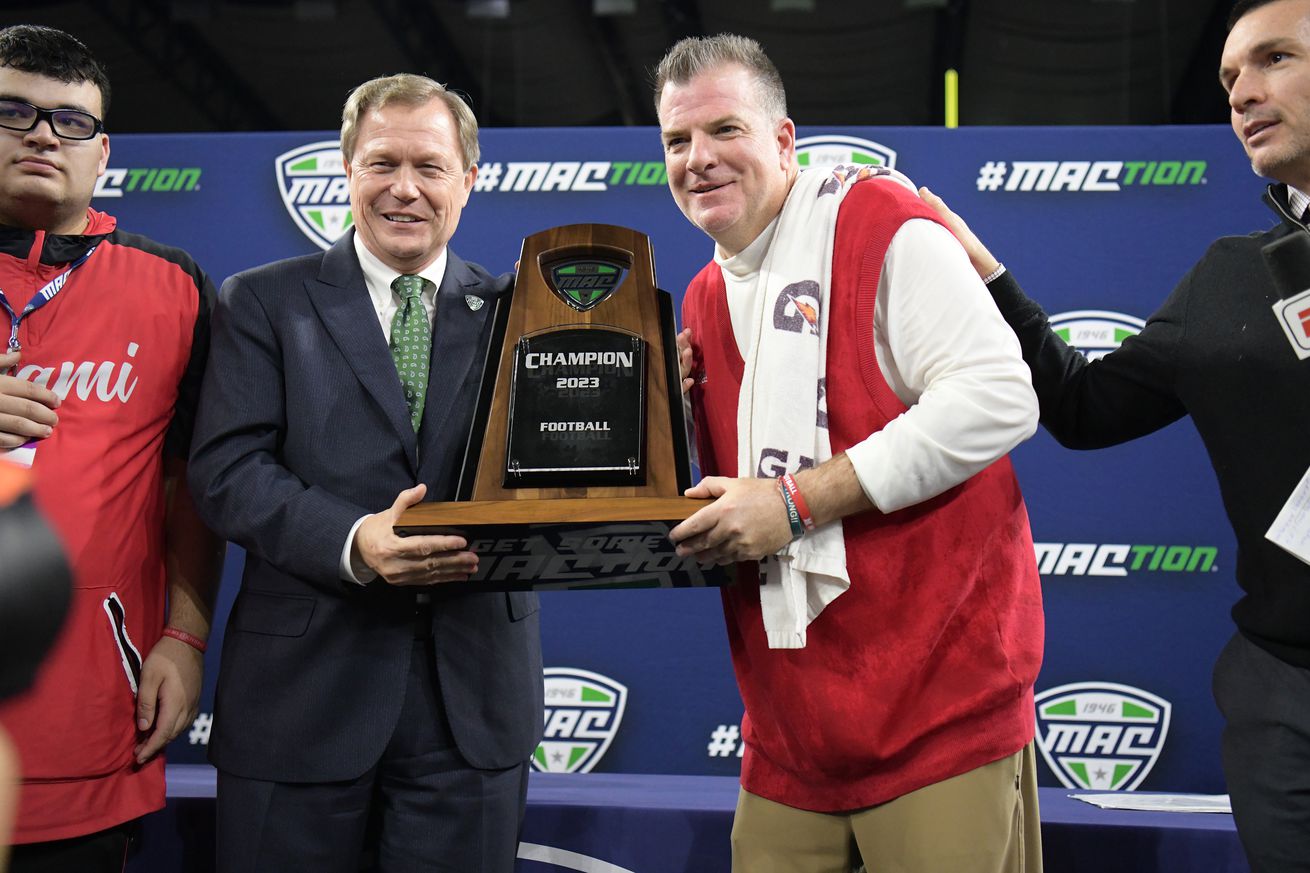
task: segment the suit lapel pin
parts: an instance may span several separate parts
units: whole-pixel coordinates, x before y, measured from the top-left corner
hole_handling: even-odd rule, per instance
[[[469,294],[464,297],[466,304],[470,310],[476,312],[482,308],[485,301],[481,297]]]

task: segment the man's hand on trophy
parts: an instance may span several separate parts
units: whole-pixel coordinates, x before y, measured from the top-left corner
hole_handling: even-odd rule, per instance
[[[670,539],[677,545],[676,552],[681,557],[693,556],[700,564],[728,564],[740,561],[758,560],[767,555],[775,554],[792,539],[786,508],[779,494],[777,479],[707,477],[683,493],[690,498],[717,498],[714,503],[697,511],[670,531]]]
[[[467,549],[467,540],[457,536],[431,535],[398,537],[393,530],[404,510],[422,501],[427,486],[421,484],[399,493],[391,508],[366,517],[357,530],[352,547],[352,563],[364,563],[388,584],[406,586],[423,585],[466,580],[478,569],[478,556]]]
[[[679,370],[681,378],[681,389],[683,394],[687,393],[696,382],[692,376],[696,368],[693,348],[691,344],[691,328],[684,328],[677,336],[676,341],[678,353]]]

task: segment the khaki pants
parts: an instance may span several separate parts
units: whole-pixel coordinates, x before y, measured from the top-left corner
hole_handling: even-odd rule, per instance
[[[1031,743],[1016,754],[918,790],[881,805],[849,813],[817,813],[796,809],[741,791],[732,830],[732,873],[850,873],[862,859],[867,873],[1041,873],[1042,867],[1034,747]]]

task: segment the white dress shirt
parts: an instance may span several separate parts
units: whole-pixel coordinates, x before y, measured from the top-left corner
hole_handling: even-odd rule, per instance
[[[384,336],[384,341],[389,342],[392,322],[402,302],[390,285],[402,274],[385,264],[366,248],[358,232],[353,238],[354,248],[365,279],[366,286]],[[437,290],[444,278],[448,260],[448,251],[444,246],[437,258],[428,266],[416,274],[428,281],[421,293],[421,299],[430,327],[434,325]],[[363,585],[372,581],[378,576],[372,569],[361,563],[352,562],[351,554],[356,532],[367,516],[363,516],[354,523],[344,544],[339,565],[341,579]]]
[[[1289,211],[1298,221],[1305,212],[1307,206],[1310,206],[1310,196],[1302,192],[1298,189],[1288,186]]]
[[[366,248],[357,232],[354,237],[354,246],[367,288],[385,338],[389,341],[393,319],[400,306],[401,300],[391,287],[394,280],[402,274],[385,264]],[[444,277],[448,259],[448,251],[444,246],[437,258],[427,267],[416,274],[429,281],[420,295],[430,326],[434,323],[436,293]]]

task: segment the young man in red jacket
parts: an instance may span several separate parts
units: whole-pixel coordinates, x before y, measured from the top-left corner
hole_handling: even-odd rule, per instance
[[[110,156],[103,120],[110,90],[104,71],[82,43],[57,29],[20,25],[0,30],[0,353],[0,453],[32,468],[35,503],[56,530],[74,569],[74,590],[67,625],[29,691],[0,707],[0,721],[16,743],[23,773],[11,871],[121,871],[132,821],[164,805],[163,747],[195,718],[220,547],[198,520],[183,476],[195,403],[204,364],[213,286],[186,253],[118,229],[113,217],[89,208],[94,187]]]

